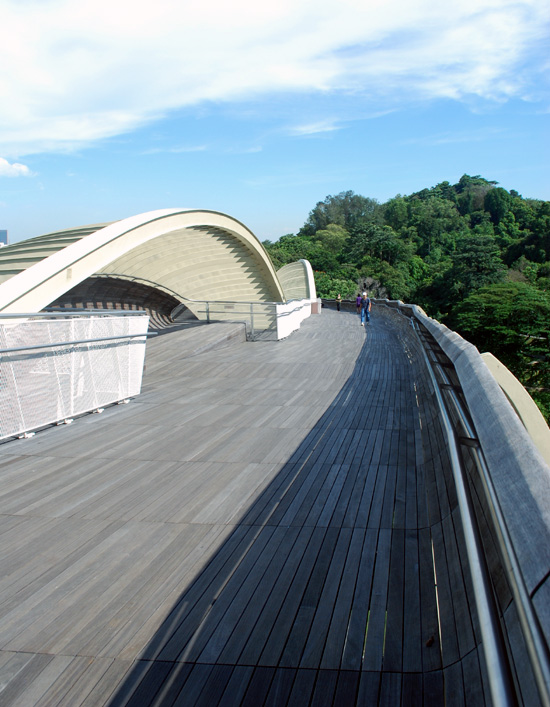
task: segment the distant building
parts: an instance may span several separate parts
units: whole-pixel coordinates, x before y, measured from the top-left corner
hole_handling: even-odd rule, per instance
[[[8,244],[8,231],[6,230],[0,230],[0,247],[1,247]]]

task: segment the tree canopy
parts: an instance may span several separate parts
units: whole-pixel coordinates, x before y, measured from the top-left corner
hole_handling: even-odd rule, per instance
[[[375,199],[346,191],[317,202],[297,234],[287,234],[274,243],[264,243],[277,269],[300,258],[309,259],[315,272],[319,296],[352,298],[366,281],[372,295],[420,304],[430,315],[457,328],[466,337],[503,360],[519,378],[539,390],[532,394],[543,408],[546,389],[550,389],[550,373],[537,346],[547,350],[550,337],[550,317],[547,310],[535,302],[546,302],[550,294],[550,202],[524,198],[515,190],[508,191],[479,175],[464,174],[455,185],[446,181],[407,196],[399,194],[382,204]],[[498,297],[518,302],[518,315],[510,319],[503,306],[493,304]],[[537,312],[537,327],[531,331],[520,331],[519,326],[531,321],[527,312]],[[509,348],[503,347],[505,329],[508,333]],[[480,314],[489,310],[493,313],[485,320]],[[538,337],[525,344],[527,335]],[[484,322],[475,329],[475,321]],[[510,339],[512,330],[519,333]]]

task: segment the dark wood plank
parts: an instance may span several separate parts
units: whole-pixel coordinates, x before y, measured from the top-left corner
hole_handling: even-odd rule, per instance
[[[292,690],[288,699],[286,707],[302,707],[305,705],[309,705],[314,691],[317,677],[317,672],[312,670],[298,670],[294,681]]]
[[[461,662],[457,662],[447,667],[443,670],[444,676],[445,704],[451,707],[463,707],[465,704],[465,694],[464,681]]]
[[[402,707],[422,707],[424,702],[423,695],[423,677],[421,673],[410,673],[404,672],[402,678],[402,688],[401,703]]]
[[[369,610],[368,628],[365,641],[363,669],[368,671],[381,670],[383,658],[386,620],[387,612],[387,597],[389,578],[390,552],[392,530],[380,529],[378,538],[377,551]]]
[[[369,608],[370,599],[378,540],[378,532],[368,528],[365,532],[355,591],[349,619],[349,625],[341,662],[341,668],[349,670],[360,670],[363,663],[363,656],[368,624]]]
[[[313,694],[310,703],[310,707],[332,707],[334,704],[334,696],[338,680],[338,671],[334,670],[321,670],[318,674]]]
[[[194,666],[188,663],[175,663],[160,689],[150,703],[151,707],[171,707],[182,693],[186,682]]]
[[[200,615],[206,612],[218,589],[220,581],[230,576],[235,563],[257,533],[257,529],[244,526],[236,529],[234,533],[224,545],[188,591],[184,593],[166,620],[168,630],[159,632],[156,640],[147,647],[144,657],[154,659],[176,660],[196,629],[197,625],[191,614]]]
[[[302,597],[280,661],[280,667],[292,667],[299,664],[302,656],[305,644],[308,638],[325,581],[330,568],[331,560],[339,539],[338,528],[328,528],[318,555],[308,580],[306,589]]]
[[[260,657],[260,664],[278,666],[289,636],[295,625],[304,594],[309,582],[318,556],[324,546],[325,537],[328,531],[322,528],[315,528],[312,533],[310,542],[295,574],[280,610],[272,625],[270,634]],[[296,662],[289,667],[295,667]]]
[[[256,665],[260,663],[260,659],[269,639],[272,628],[275,624],[306,550],[310,542],[313,531],[312,527],[301,529],[295,542],[285,555],[281,549],[281,557],[283,563],[272,586],[269,597],[249,634],[243,637],[247,641],[243,644],[242,638],[233,641],[227,645],[221,655],[221,661]],[[293,535],[289,531],[289,537]]]
[[[381,672],[362,672],[360,678],[358,695],[357,696],[357,707],[369,707],[379,704],[379,699],[381,676]]]
[[[315,668],[320,665],[324,650],[327,643],[330,625],[333,618],[336,601],[341,584],[349,582],[354,585],[353,578],[343,574],[352,534],[350,529],[341,529],[332,556],[315,611],[310,631],[301,656],[300,663],[300,668]],[[339,668],[340,660],[338,656],[332,668]]]
[[[271,594],[280,574],[288,563],[289,554],[292,554],[299,530],[295,528],[276,528],[269,543],[246,579],[239,588],[238,592],[220,621],[202,652],[199,659],[203,662],[219,660],[225,663],[236,663],[265,607],[270,603]],[[254,655],[256,663],[263,644],[256,647]]]
[[[443,666],[451,665],[460,659],[459,649],[452,597],[452,591],[448,569],[442,528],[440,524],[436,524],[432,528],[433,551],[437,584],[437,591],[439,615],[441,627],[441,646]]]
[[[223,589],[217,591],[212,598],[207,616],[202,613],[191,616],[189,623],[193,632],[185,646],[182,646],[181,656],[188,662],[200,661],[207,663],[214,661],[225,644],[257,583],[267,568],[270,559],[269,548],[280,543],[282,534],[276,532],[275,528],[265,527],[256,536],[253,542],[232,572],[228,580],[222,579]]]
[[[440,707],[445,704],[445,698],[444,677],[442,671],[437,670],[423,673],[424,706],[429,707]]]
[[[434,574],[431,537],[430,531],[426,529],[420,529],[418,534],[419,542],[419,563],[421,610],[421,629],[422,665],[424,674],[442,668],[442,663],[439,632],[439,624],[437,603],[436,582]]]
[[[402,672],[403,664],[403,628],[404,604],[405,556],[405,541],[404,530],[396,528],[392,531],[390,557],[389,579],[383,663],[384,671],[395,672]]]
[[[401,673],[391,673],[383,672],[381,678],[380,691],[378,705],[386,707],[391,707],[401,704],[402,690],[402,677]]]
[[[127,702],[128,707],[141,707],[145,705],[153,704],[156,696],[161,690],[167,678],[173,667],[173,663],[161,661],[154,661],[148,664],[147,669],[136,688]]]
[[[334,705],[355,705],[356,703],[359,686],[359,681],[362,674],[358,671],[340,671],[338,675],[338,680],[333,702]]]
[[[209,707],[219,704],[226,689],[233,672],[233,666],[227,665],[215,665],[205,681],[198,697],[193,707]],[[148,704],[143,701],[142,705]]]
[[[260,667],[256,667],[253,672],[244,698],[241,703],[241,707],[257,707],[264,704],[270,689],[270,687],[276,671],[272,668]]]
[[[321,669],[339,668],[343,659],[344,651],[351,627],[353,603],[354,596],[359,589],[357,580],[360,573],[362,556],[365,539],[365,531],[357,528],[352,534],[339,589],[337,599],[330,617],[330,626],[327,634],[320,664]]]
[[[481,707],[485,706],[485,699],[480,668],[478,660],[478,652],[474,649],[462,659],[462,663],[464,682],[464,693],[465,703],[467,707],[473,707],[478,705]]]
[[[297,669],[283,669],[276,670],[268,693],[263,707],[279,707],[287,704],[292,691],[297,672]]]
[[[240,704],[247,690],[254,671],[253,666],[235,666],[228,682],[225,690],[219,702],[218,707],[232,707],[236,704]]]
[[[200,697],[201,693],[211,674],[214,669],[214,665],[194,664],[179,694],[173,704],[176,707],[185,707],[196,704]]]
[[[394,528],[395,508],[395,500],[397,473],[397,468],[395,464],[387,465],[386,474],[386,483],[384,491],[384,497],[380,521],[380,528]]]
[[[406,529],[405,534],[405,569],[404,592],[403,635],[403,672],[408,673],[420,673],[422,669],[422,624],[419,618],[422,612],[420,593],[420,564],[418,534],[416,530]]]
[[[461,657],[473,650],[475,646],[471,617],[471,612],[466,591],[466,586],[462,571],[463,567],[461,561],[457,544],[455,525],[453,519],[458,520],[458,514],[444,518],[442,522],[449,579],[452,590],[452,598],[459,652]],[[465,547],[460,549],[465,553]],[[469,598],[474,601],[473,595]]]

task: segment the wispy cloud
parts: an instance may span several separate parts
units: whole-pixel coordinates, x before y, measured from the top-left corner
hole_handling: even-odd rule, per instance
[[[476,96],[486,100],[504,101],[512,97],[540,99],[545,80],[542,73],[550,12],[548,0],[464,0],[450,9],[438,0],[339,0],[280,0],[276,3],[258,3],[251,0],[211,0],[210,4],[164,0],[138,5],[129,0],[49,0],[43,3],[0,0],[2,35],[0,46],[0,154],[15,156],[37,152],[66,150],[137,129],[178,109],[210,102],[236,102],[256,97],[297,93],[358,94],[377,111],[410,100],[448,98],[460,101]],[[311,121],[297,117],[297,124],[306,126]]]
[[[182,146],[164,147],[160,147],[148,149],[143,151],[142,154],[148,155],[153,154],[178,154],[189,153],[204,152],[209,148],[205,145],[198,145],[196,146]]]
[[[25,177],[36,176],[26,165],[15,162],[10,164],[7,160],[0,158],[0,177]]]
[[[289,130],[289,134],[297,136],[314,135],[322,133],[334,132],[341,129],[341,126],[337,125],[335,120],[324,120],[316,122],[293,126]]]
[[[416,138],[401,141],[401,144],[406,145],[437,146],[452,144],[462,144],[478,142],[482,142],[486,143],[488,140],[497,139],[501,140],[509,136],[504,130],[496,128],[484,128],[476,130],[451,132],[442,132]]]

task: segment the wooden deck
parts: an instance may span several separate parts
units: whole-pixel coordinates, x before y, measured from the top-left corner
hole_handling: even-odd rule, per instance
[[[203,353],[185,346],[185,332],[174,332],[149,341],[143,394],[133,402],[37,434],[34,438],[0,445],[0,705],[135,705],[229,705],[484,705],[489,701],[455,495],[439,427],[420,360],[403,335],[376,307],[366,334],[355,314],[325,310],[305,323],[285,342],[234,343]]]

